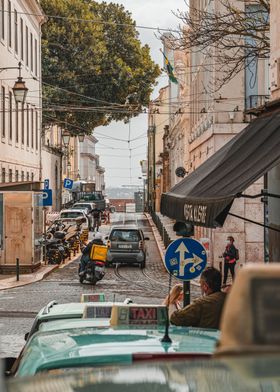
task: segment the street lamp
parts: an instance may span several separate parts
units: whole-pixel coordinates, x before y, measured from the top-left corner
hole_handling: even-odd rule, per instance
[[[66,130],[62,133],[62,139],[65,146],[68,146],[70,141],[71,134]]]
[[[78,138],[80,143],[84,142],[85,136],[85,134],[78,134]]]
[[[25,85],[25,83],[22,78],[21,73],[21,71],[22,65],[20,61],[18,64],[18,67],[8,67],[0,68],[0,72],[4,70],[14,69],[18,69],[19,70],[19,74],[18,78],[15,83],[13,88],[12,88],[15,100],[17,104],[21,102],[22,103],[26,102],[25,101],[28,90],[28,89]]]

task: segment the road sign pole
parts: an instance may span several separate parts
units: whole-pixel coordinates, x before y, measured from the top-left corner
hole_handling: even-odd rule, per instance
[[[183,295],[184,293],[183,301],[183,305],[184,307],[190,304],[190,281],[184,281],[183,284]]]

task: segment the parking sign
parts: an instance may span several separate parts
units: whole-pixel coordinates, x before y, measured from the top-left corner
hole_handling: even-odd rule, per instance
[[[70,178],[65,178],[64,181],[64,188],[68,189],[72,189],[73,185],[73,180],[69,179]]]

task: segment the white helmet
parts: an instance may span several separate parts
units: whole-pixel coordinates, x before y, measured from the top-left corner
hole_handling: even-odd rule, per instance
[[[97,232],[94,237],[94,239],[99,240],[101,240],[102,242],[103,238],[103,237],[101,233]]]

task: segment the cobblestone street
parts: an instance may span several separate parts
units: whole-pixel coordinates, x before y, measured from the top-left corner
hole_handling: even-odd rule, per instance
[[[150,239],[147,243],[148,253],[146,267],[143,271],[137,266],[119,266],[106,269],[106,276],[95,286],[79,283],[77,274],[79,258],[63,268],[54,271],[42,281],[21,287],[7,290],[0,292],[1,301],[0,312],[1,319],[0,328],[1,343],[0,350],[0,356],[16,356],[24,343],[23,335],[28,332],[36,314],[42,307],[52,300],[56,300],[60,303],[80,301],[80,294],[96,291],[105,293],[107,300],[123,301],[127,296],[137,303],[161,303],[168,292],[168,276],[162,261],[150,226],[146,218],[140,214],[132,214],[125,223],[133,223],[132,218]],[[192,287],[192,294],[195,298],[200,293],[196,287]],[[121,218],[123,224],[123,217],[115,213],[115,222]],[[108,227],[102,226],[103,233],[108,232]]]

